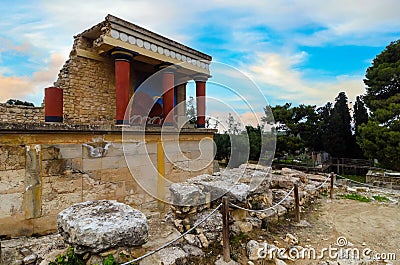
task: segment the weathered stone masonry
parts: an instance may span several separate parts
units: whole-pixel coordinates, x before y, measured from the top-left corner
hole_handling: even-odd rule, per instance
[[[115,89],[114,66],[112,58],[100,57],[93,59],[78,56],[76,49],[91,51],[90,42],[82,36],[76,36],[73,48],[70,54],[70,58],[64,65],[59,74],[58,79],[54,85],[63,89],[64,105],[63,103],[64,122],[74,124],[115,124],[115,103]],[[132,80],[132,88],[135,81],[136,80]]]
[[[44,123],[44,107],[35,107],[16,105],[11,105],[3,103],[0,103],[0,123]]]
[[[210,76],[209,67],[212,57],[121,19],[108,15],[105,20],[76,36],[69,58],[63,66],[53,87],[45,90],[44,108],[26,107],[0,105],[0,236],[14,236],[51,233],[56,230],[56,214],[75,203],[89,200],[106,199],[119,200],[147,213],[166,210],[162,201],[170,199],[169,182],[180,182],[203,173],[212,174],[214,147],[212,142],[214,130],[205,129],[205,99],[206,81]],[[144,128],[145,138],[140,137],[142,131],[130,131],[125,147],[130,151],[124,154],[121,123],[126,125],[123,115],[127,103],[137,87],[150,76],[165,67],[178,64],[173,71],[164,72],[159,88],[163,95],[147,95],[151,99],[158,96],[162,101],[161,112],[157,112],[156,118],[160,117],[162,122]],[[185,116],[186,84],[188,80],[195,80],[198,103],[198,113],[197,128],[184,128],[177,130],[177,124],[182,126]],[[182,102],[181,106],[174,110],[173,118],[166,123],[171,133],[161,139],[161,124],[175,105]],[[157,200],[144,191],[138,183],[139,178],[161,200]],[[136,162],[128,169],[125,159]],[[180,148],[176,149],[178,138]],[[202,150],[198,149],[201,141]]]
[[[157,145],[160,141],[160,135],[156,130],[146,136],[146,145],[139,145],[140,137],[132,135],[131,143],[124,144],[130,151],[126,159],[135,159],[135,167],[130,170],[127,166],[124,155],[120,128],[91,127],[91,132],[88,127],[76,126],[57,126],[37,127],[33,125],[28,132],[26,126],[1,128],[0,145],[0,236],[9,236],[43,234],[56,231],[56,215],[62,210],[75,203],[89,200],[106,199],[113,199],[130,205],[147,213],[158,209],[158,201],[142,189],[135,180],[139,178],[148,180],[151,186],[158,178],[157,165],[158,154]],[[200,170],[191,170],[187,171],[177,168],[174,164],[186,164],[190,168],[198,168],[199,161],[191,160],[199,156],[198,142],[205,137],[212,137],[213,130],[202,130],[202,134],[197,134],[195,129],[187,129],[180,136],[186,158],[180,161],[171,161],[165,155],[165,178],[174,182],[179,182],[203,173],[212,173],[212,164]],[[210,141],[210,145],[202,150],[208,153],[213,153],[213,146]],[[164,191],[167,197],[169,186],[157,187],[155,183],[155,187]],[[153,164],[148,164],[146,159],[148,154]],[[25,131],[17,131],[21,127]]]

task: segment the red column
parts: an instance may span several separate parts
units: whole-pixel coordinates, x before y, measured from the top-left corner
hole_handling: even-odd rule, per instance
[[[196,99],[197,119],[197,128],[205,128],[206,104],[206,97],[205,99],[206,93],[206,82],[207,78],[203,77],[195,77],[196,87]]]
[[[49,88],[45,88],[45,122],[63,122],[63,90],[59,88],[55,87],[47,87]]]
[[[163,102],[163,119],[164,117],[163,124],[166,125],[170,126],[174,125],[174,114],[170,112],[173,110],[174,106],[174,73],[170,71],[166,71],[162,73],[162,80]]]
[[[123,51],[116,50],[111,53],[115,60],[115,74],[116,96],[116,124],[128,124],[128,120],[124,120],[125,112],[129,102],[130,82],[130,63],[133,57],[130,53]]]

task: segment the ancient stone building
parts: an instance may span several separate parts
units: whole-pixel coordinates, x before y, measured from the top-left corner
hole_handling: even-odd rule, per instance
[[[206,80],[210,77],[209,66],[212,57],[109,14],[104,21],[77,35],[69,57],[61,70],[54,86],[45,89],[44,107],[35,108],[0,105],[0,236],[43,234],[56,231],[56,214],[73,203],[98,199],[114,199],[128,204],[147,213],[165,210],[169,200],[168,188],[170,184],[203,173],[211,173],[213,169],[213,130],[205,128],[206,100]],[[185,110],[186,84],[190,79],[196,82],[197,122],[195,126],[187,126]]]

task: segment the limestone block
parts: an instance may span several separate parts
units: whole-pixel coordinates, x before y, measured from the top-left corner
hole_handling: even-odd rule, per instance
[[[189,166],[190,170],[195,171],[199,171],[204,170],[210,168],[212,169],[213,165],[213,157],[210,156],[209,159],[200,159],[190,160],[189,162]]]
[[[78,191],[73,193],[55,194],[53,192],[52,196],[46,196],[42,201],[42,212],[43,216],[53,215],[57,214],[64,209],[65,209],[72,205],[72,204],[82,202],[82,191]]]
[[[0,171],[0,194],[9,193],[23,192],[25,187],[24,188],[25,173],[25,169],[22,169],[18,170],[14,170]]]
[[[60,145],[57,145],[60,151],[61,158],[66,159],[82,158],[82,145],[80,144],[64,144]]]
[[[139,152],[142,154],[156,155],[157,153],[157,143],[155,142],[146,142],[145,147],[144,145],[145,150],[144,148],[143,152]],[[142,149],[139,150],[142,151]]]
[[[122,143],[112,143],[108,149],[106,154],[105,155],[105,156],[110,157],[119,157],[124,156],[124,147]],[[128,152],[128,150],[125,151]],[[128,146],[127,144],[126,147]]]
[[[181,150],[180,145],[178,141],[165,141],[167,142],[163,142],[163,147],[165,155],[166,154],[171,154],[181,152]]]
[[[42,168],[43,176],[51,176],[63,174],[63,173],[66,169],[66,161],[62,159],[53,159],[51,160],[43,160],[42,163]]]
[[[71,193],[75,192],[82,191],[82,175],[80,174],[68,174],[70,175],[65,175],[53,176],[48,178],[44,178],[43,181],[43,197],[48,195],[49,194],[53,194]]]
[[[16,170],[25,168],[25,149],[23,146],[19,146],[3,145],[4,146],[0,146],[0,170]]]
[[[60,157],[60,150],[58,147],[50,145],[42,145],[42,160],[48,160],[59,159]]]
[[[108,156],[101,158],[101,168],[104,169],[115,169],[127,167],[125,160],[123,157],[117,157],[119,156],[113,157],[106,157]]]
[[[249,260],[258,260],[260,257],[259,253],[260,249],[263,249],[263,245],[258,242],[254,240],[251,240],[247,243],[246,247],[247,253],[247,257],[248,255]]]
[[[54,233],[57,232],[57,215],[48,215],[50,216],[45,216],[38,218],[33,219],[31,220],[33,227],[33,234],[38,235],[46,235],[50,233]]]
[[[129,170],[129,168],[125,167],[120,167],[122,168],[108,169],[102,169],[101,172],[101,180],[104,182],[114,182],[127,181],[131,181],[134,179],[133,178]]]
[[[28,236],[32,235],[33,231],[33,225],[31,221],[34,219],[26,220],[24,214],[22,213],[23,214],[18,214],[11,217],[8,217],[0,218],[0,235],[11,236]],[[2,240],[2,246],[0,247],[3,247],[3,242]]]
[[[197,185],[185,183],[174,183],[169,188],[172,194],[173,202],[174,205],[181,205],[179,206],[188,205],[195,205],[204,204],[206,199],[205,195],[202,192],[202,191]]]
[[[83,171],[87,171],[100,170],[102,167],[102,159],[100,158],[84,158],[83,157],[82,162]]]
[[[60,213],[57,218],[58,228],[65,241],[74,246],[77,253],[83,253],[88,252],[97,253],[107,249],[122,246],[140,246],[147,242],[148,238],[148,226],[146,217],[143,213],[127,205],[113,201],[102,200],[104,201],[89,201],[73,205]]]
[[[85,174],[83,176],[83,184],[82,201],[94,200],[105,199],[115,199],[115,193],[116,185],[112,183],[108,182],[103,182],[99,180],[92,179],[89,175]]]
[[[79,171],[83,171],[83,159],[81,158],[71,158],[67,159],[62,159],[64,160],[65,170]]]
[[[17,213],[21,213],[23,209],[23,194],[21,193],[13,193],[11,194],[0,194],[0,202],[1,200],[0,207],[0,218],[8,217],[16,215]]]
[[[40,146],[31,146],[26,149],[26,163],[25,186],[24,201],[25,211],[25,215],[27,219],[33,218],[40,217],[41,213],[41,178],[40,155]]]
[[[132,156],[127,156],[125,157],[126,161],[126,163],[129,167],[142,166],[146,166],[151,164],[157,166],[157,155],[155,154],[142,154],[144,155],[139,154],[138,155]]]

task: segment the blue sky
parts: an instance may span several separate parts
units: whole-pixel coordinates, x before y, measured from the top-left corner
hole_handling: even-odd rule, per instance
[[[103,20],[107,14],[112,14],[166,36],[211,55],[215,61],[230,65],[252,78],[271,105],[287,102],[311,104],[319,106],[333,100],[340,91],[345,91],[351,101],[365,90],[362,80],[366,69],[371,64],[371,60],[391,42],[400,38],[400,1],[395,0],[323,1],[297,1],[293,0],[279,1],[234,0],[230,1],[215,0],[203,1],[192,1],[174,0],[170,1],[120,0],[106,1],[102,0],[36,1],[1,0],[0,9],[2,16],[0,20],[0,103],[12,97],[32,101],[37,105],[41,104],[43,96],[43,88],[52,85],[72,46],[73,36]],[[214,96],[225,95],[219,90],[208,93]]]

